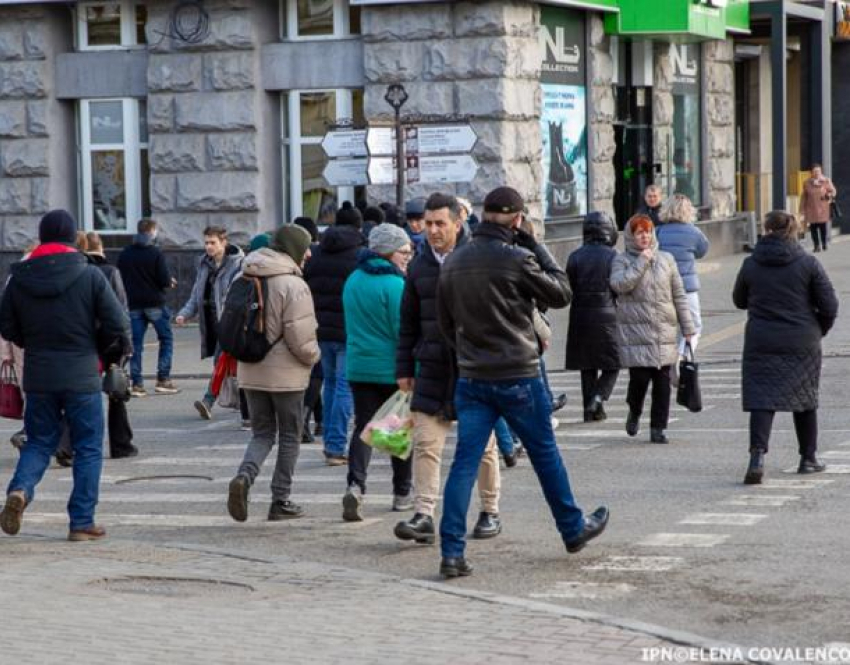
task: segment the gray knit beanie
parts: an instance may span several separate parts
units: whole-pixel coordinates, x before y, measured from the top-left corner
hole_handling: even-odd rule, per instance
[[[388,256],[401,249],[406,246],[410,245],[411,241],[407,233],[402,228],[388,223],[384,223],[374,228],[369,235],[369,249],[378,254],[384,256]]]

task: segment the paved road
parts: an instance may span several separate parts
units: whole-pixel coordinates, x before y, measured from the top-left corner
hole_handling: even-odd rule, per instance
[[[778,416],[766,485],[755,488],[741,485],[747,458],[746,416],[740,412],[739,364],[743,315],[733,310],[729,293],[741,256],[718,261],[704,268],[703,304],[707,329],[702,352],[705,411],[697,416],[674,408],[670,446],[648,445],[645,433],[631,440],[623,432],[625,380],[620,380],[609,409],[610,419],[602,425],[580,424],[578,376],[557,371],[557,348],[550,359],[552,385],[569,393],[571,404],[561,415],[558,437],[579,501],[588,509],[607,502],[613,514],[607,534],[579,555],[566,556],[527,460],[503,474],[502,513],[506,531],[498,539],[470,544],[469,555],[476,568],[475,576],[447,584],[437,583],[438,549],[397,542],[391,529],[400,516],[389,511],[391,487],[388,461],[375,457],[364,523],[350,525],[339,519],[345,469],[324,467],[320,445],[303,445],[294,498],[306,506],[307,518],[282,524],[264,522],[270,464],[254,488],[249,523],[236,525],[226,516],[225,486],[234,472],[249,434],[239,430],[234,412],[219,412],[211,423],[200,422],[190,405],[203,389],[202,379],[182,379],[182,395],[134,400],[130,410],[143,456],[133,461],[107,461],[99,516],[110,532],[111,543],[90,548],[93,560],[62,543],[70,471],[52,468],[16,542],[0,538],[0,569],[6,569],[0,599],[4,607],[14,606],[26,593],[19,574],[9,587],[10,571],[48,570],[62,578],[65,572],[81,583],[103,566],[104,574],[126,574],[134,559],[120,552],[149,551],[143,570],[177,578],[192,570],[167,564],[175,551],[230,553],[276,563],[279,571],[314,566],[357,579],[357,569],[399,581],[417,580],[443,590],[497,594],[511,601],[492,605],[486,615],[499,622],[518,609],[555,621],[554,644],[576,646],[560,612],[593,612],[751,647],[813,647],[850,642],[850,565],[850,517],[846,508],[850,485],[850,416],[846,410],[850,341],[844,313],[826,343],[821,416],[821,448],[831,472],[803,479],[792,472],[797,460],[790,416]],[[607,634],[586,639],[603,650],[579,662],[642,662],[639,648],[648,646],[631,633],[627,640],[609,624]],[[429,588],[426,600],[407,583],[391,593],[403,604],[470,617],[469,630],[475,633],[477,601],[467,595],[461,607]],[[841,239],[822,258],[843,299],[850,286],[850,245]],[[178,373],[195,377],[207,368],[195,358],[194,329],[178,334]],[[252,568],[209,564],[218,577],[236,581],[250,577]],[[482,648],[465,650],[458,662],[503,662]],[[0,477],[9,478],[15,454],[5,445],[0,448]],[[335,604],[336,611],[359,618],[361,596],[351,591],[354,607]],[[550,634],[532,618],[530,631],[519,641]],[[526,647],[527,662],[554,662],[544,654]],[[35,597],[49,599],[52,579],[48,574]],[[382,662],[384,651],[367,652],[363,662]],[[219,613],[246,601],[211,603]],[[263,632],[266,626],[235,622],[241,630]],[[452,637],[435,629],[428,644]],[[341,652],[330,649],[318,661],[331,662]],[[502,661],[519,662],[520,653],[504,652]]]

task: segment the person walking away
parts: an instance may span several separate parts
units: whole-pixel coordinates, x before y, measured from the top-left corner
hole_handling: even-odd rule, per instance
[[[615,296],[610,286],[611,267],[618,252],[614,248],[619,236],[613,219],[605,212],[589,212],[583,224],[583,245],[569,256],[566,269],[573,297],[570,309],[566,354],[566,370],[580,370],[583,405],[583,422],[604,421],[607,417],[603,404],[610,398],[618,377],[620,365]]]
[[[636,215],[627,222],[624,237],[626,250],[613,260],[610,286],[617,295],[617,320],[621,366],[629,369],[629,382],[627,394],[629,412],[626,422],[626,433],[636,437],[648,387],[652,384],[650,428],[650,442],[661,444],[670,443],[665,431],[668,424],[671,392],[670,375],[671,366],[678,361],[677,335],[680,330],[688,342],[695,333],[683,284],[673,256],[659,250],[653,226],[648,216]]]
[[[334,225],[327,229],[304,269],[304,277],[312,293],[319,327],[317,334],[322,355],[324,432],[323,437],[324,457],[329,466],[341,466],[347,463],[346,451],[348,440],[348,427],[353,408],[351,392],[346,375],[346,329],[344,320],[342,295],[345,282],[357,266],[358,254],[366,242],[361,232],[362,216],[357,209],[349,207],[337,211]]]
[[[33,501],[35,489],[42,478],[58,445],[63,419],[69,423],[73,453],[73,487],[68,506],[70,520],[69,541],[102,539],[107,532],[94,522],[102,465],[103,417],[98,352],[111,347],[130,350],[129,320],[103,274],[75,249],[76,220],[65,210],[52,210],[39,223],[39,246],[27,260],[14,264],[0,306],[0,335],[25,350],[24,392],[27,396],[25,422],[28,441],[22,449],[0,518],[0,528],[11,536],[20,531],[25,509]]]
[[[459,377],[454,394],[458,420],[458,438],[454,460],[445,485],[443,514],[440,526],[441,554],[440,574],[447,578],[471,575],[473,566],[464,557],[467,513],[472,490],[484,452],[497,419],[502,415],[523,443],[568,552],[577,552],[606,528],[609,510],[602,506],[587,518],[576,504],[551,424],[551,401],[540,374],[538,344],[532,321],[533,308],[565,308],[571,299],[567,278],[543,245],[536,242],[531,235],[518,230],[525,204],[517,190],[502,186],[490,192],[484,200],[484,219],[473,233],[472,241],[453,251],[441,269],[437,296],[439,328],[457,354]]]
[[[818,260],[804,251],[797,240],[798,226],[793,216],[781,211],[767,213],[764,224],[765,235],[759,240],[751,256],[745,259],[735,282],[733,300],[736,307],[747,311],[742,367],[742,394],[743,410],[750,413],[750,460],[744,479],[744,484],[761,484],[764,473],[764,457],[767,452],[774,414],[778,411],[792,411],[800,458],[798,474],[820,473],[827,468],[817,457],[818,422],[817,415],[822,358],[821,341],[833,326],[838,313],[838,300],[829,278]]]
[[[645,188],[643,202],[639,208],[637,214],[645,215],[649,217],[656,229],[663,224],[660,214],[662,207],[663,197],[661,188],[657,185],[651,184]]]
[[[225,297],[230,284],[241,271],[244,254],[240,248],[228,242],[226,228],[215,226],[209,226],[203,231],[205,254],[200,258],[197,268],[196,277],[191,294],[176,318],[177,325],[182,326],[191,318],[198,317],[201,342],[201,359],[213,357],[213,369],[220,354],[217,335],[217,324],[222,312]],[[203,398],[193,403],[202,419],[211,420],[215,400],[210,383]]]
[[[805,181],[800,200],[800,213],[805,222],[809,227],[813,243],[814,252],[820,252],[821,246],[825,252],[828,248],[829,238],[829,226],[831,219],[831,204],[837,195],[837,191],[831,180],[824,175],[821,164],[813,164],[811,170],[811,177]]]
[[[143,356],[145,335],[149,324],[153,326],[159,345],[155,393],[168,395],[180,392],[171,378],[174,343],[171,321],[171,312],[166,305],[166,290],[176,286],[176,280],[172,277],[163,253],[155,244],[158,231],[157,222],[151,219],[141,219],[137,225],[137,232],[132,244],[122,250],[116,264],[126,291],[133,337],[133,354],[130,365],[132,385],[130,394],[135,397],[147,396],[143,381]]]
[[[304,397],[305,414],[304,419],[304,427],[302,435],[302,443],[313,443],[315,439],[310,427],[311,416],[315,423],[315,436],[323,436],[323,415],[322,392],[323,377],[322,366],[320,362],[312,367],[310,381]],[[310,250],[311,254],[315,251],[320,239],[318,228],[310,217],[297,217],[293,223],[305,229],[311,235],[311,243]]]
[[[659,249],[670,254],[674,257],[680,275],[682,279],[695,332],[690,341],[691,349],[696,352],[702,330],[702,320],[699,294],[700,284],[695,262],[704,257],[710,249],[710,243],[703,233],[694,224],[697,217],[697,212],[689,198],[682,194],[675,194],[665,202],[661,212],[662,226],[656,230]],[[680,356],[685,356],[686,351],[684,338],[680,335],[678,348]],[[673,373],[677,376],[678,364],[674,363]]]
[[[396,392],[396,360],[400,329],[401,304],[406,270],[413,253],[409,237],[401,227],[384,224],[372,230],[369,239],[369,248],[361,253],[357,268],[346,281],[343,293],[343,305],[346,333],[346,375],[350,384],[354,401],[355,427],[349,447],[347,489],[343,499],[343,520],[348,521],[361,521],[368,469],[373,449],[360,439],[362,431],[385,401]],[[413,506],[411,491],[411,477],[412,457],[403,460],[393,456],[391,460],[393,475],[393,511],[409,511]]]
[[[467,242],[459,201],[453,196],[437,193],[428,198],[425,205],[425,245],[409,266],[402,301],[400,337],[396,359],[397,384],[401,390],[412,393],[413,439],[414,514],[411,519],[397,523],[394,533],[400,539],[430,544],[435,541],[434,513],[439,495],[441,462],[447,436],[456,417],[454,405],[454,390],[457,374],[457,366],[453,351],[440,332],[437,320],[436,294],[441,266],[455,249]],[[498,504],[500,489],[500,472],[495,437],[491,435],[478,472],[478,486],[481,505],[478,520],[473,531],[473,538],[491,538],[502,532]]]
[[[303,425],[304,393],[309,382],[311,368],[319,361],[320,352],[316,336],[317,323],[309,289],[302,277],[301,267],[310,254],[310,234],[298,225],[285,225],[276,231],[269,247],[252,252],[245,260],[242,279],[260,279],[266,287],[264,322],[266,339],[272,345],[265,357],[257,363],[239,362],[237,371],[239,386],[247,394],[252,430],[252,436],[237,474],[229,484],[228,510],[233,520],[244,521],[248,518],[248,495],[267,456],[277,442],[278,455],[271,483],[272,500],[268,514],[269,522],[303,516],[303,508],[290,499],[294,472],[299,452]]]

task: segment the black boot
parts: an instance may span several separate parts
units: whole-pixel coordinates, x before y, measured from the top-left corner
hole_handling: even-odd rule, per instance
[[[604,409],[604,401],[600,395],[595,395],[592,400],[589,409],[592,415],[592,419],[595,421],[603,421],[607,419],[607,415]]]
[[[637,435],[639,431],[639,424],[640,414],[634,412],[630,409],[626,422],[625,426],[626,432],[628,435],[633,437]]]
[[[402,521],[397,524],[394,530],[396,537],[402,540],[413,540],[418,543],[423,544],[433,544],[435,541],[435,529],[432,517],[421,513],[415,513],[411,519],[406,521]]]
[[[473,538],[478,539],[486,539],[494,537],[501,533],[502,527],[499,515],[494,513],[481,512],[473,531]]]
[[[750,455],[750,461],[745,475],[744,484],[751,485],[762,483],[764,472],[764,451],[753,451]]]
[[[552,406],[552,412],[554,413],[560,410],[566,406],[568,401],[568,396],[564,393],[560,394],[560,395],[553,399]]]
[[[315,439],[313,435],[310,430],[309,421],[305,421],[302,433],[302,438],[301,443],[314,443]]]
[[[665,433],[664,429],[660,428],[650,428],[650,442],[660,444],[668,444],[669,440]]]
[[[802,456],[800,462],[797,473],[800,474],[806,474],[819,473],[826,470],[826,465],[818,460],[815,454],[808,456]]]
[[[473,571],[473,567],[466,561],[464,557],[445,557],[441,560],[440,571],[440,575],[447,579],[471,575]]]

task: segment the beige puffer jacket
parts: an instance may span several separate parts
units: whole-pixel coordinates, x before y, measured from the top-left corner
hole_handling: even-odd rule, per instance
[[[312,366],[320,360],[320,353],[316,336],[317,323],[311,293],[301,274],[301,270],[289,255],[267,248],[263,248],[250,254],[245,260],[243,266],[243,275],[268,278],[268,300],[266,304],[266,335],[270,342],[280,339],[270,350],[264,359],[258,363],[238,363],[238,381],[240,388],[274,392],[293,392],[305,390],[308,385]]]
[[[635,246],[634,238],[627,225],[624,235],[625,251],[614,259],[610,281],[611,288],[617,295],[617,321],[620,344],[621,363],[624,368],[637,367],[647,367],[658,368],[676,363],[678,359],[677,334],[680,327],[685,336],[695,332],[684,287],[673,256],[658,249],[658,244],[654,234],[651,247],[655,257],[648,261]]]

